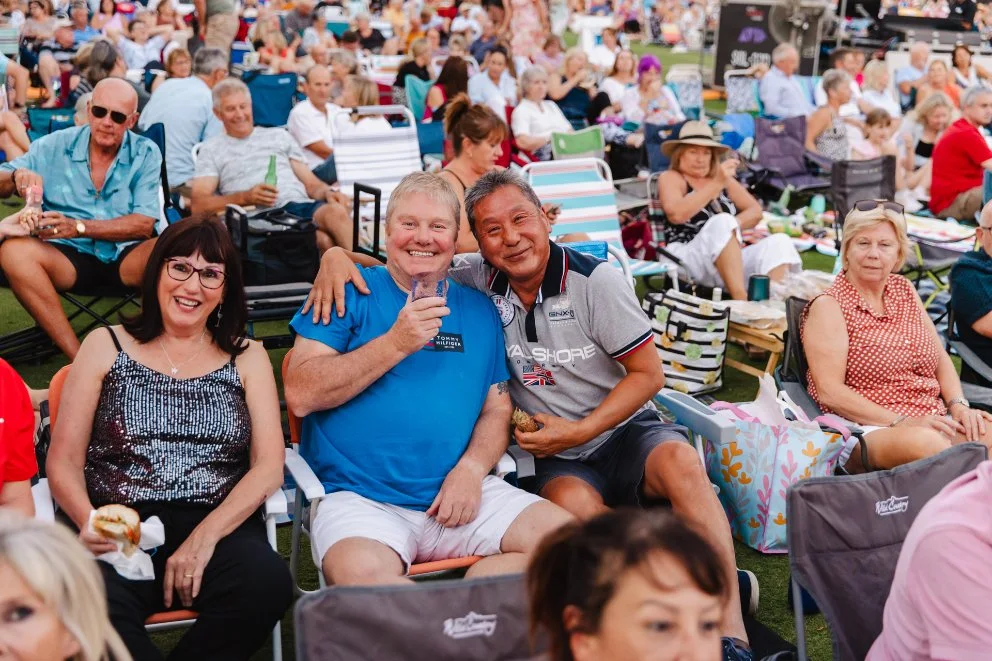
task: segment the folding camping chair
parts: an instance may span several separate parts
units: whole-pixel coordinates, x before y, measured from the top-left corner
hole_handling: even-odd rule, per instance
[[[986,411],[992,411],[992,406],[983,402],[989,400],[992,390],[987,385],[973,382],[972,379],[982,379],[988,383],[992,383],[992,368],[967,345],[961,338],[958,332],[956,316],[954,306],[949,304],[947,308],[947,326],[945,332],[946,347],[949,352],[953,350],[962,359],[961,380],[964,396],[970,401],[972,408],[979,408]],[[952,290],[954,285],[951,281]]]
[[[296,594],[310,594],[315,591],[303,589],[299,582],[300,534],[310,535],[307,519],[310,508],[327,494],[322,484],[298,451],[302,433],[302,420],[287,406],[290,435],[290,447],[286,449],[285,467],[296,483],[296,494],[292,517],[293,521],[290,563],[290,568]],[[407,574],[415,580],[447,574],[468,568],[480,560],[480,555],[460,558],[412,564]],[[500,459],[493,473],[502,478],[515,473],[518,478],[534,476],[534,458],[513,444]],[[327,587],[321,568],[321,559],[316,558],[311,546],[311,557],[317,570],[320,589]],[[286,353],[282,363],[282,377],[285,382],[292,349]],[[411,461],[416,458],[411,454]]]
[[[588,157],[603,159],[605,152],[605,143],[602,130],[599,126],[591,126],[580,130],[568,133],[552,133],[551,138],[552,153],[554,160],[561,160]]]
[[[834,222],[838,252],[841,242],[844,220],[856,201],[868,199],[894,199],[896,160],[894,156],[886,156],[866,161],[840,161],[835,163],[831,171],[831,196],[835,211]],[[951,268],[960,256],[960,252],[948,248],[947,244],[959,243],[961,239],[940,240],[910,235],[912,249],[907,256],[907,262],[902,271],[919,288],[924,278],[934,284],[934,290],[924,301],[924,308],[929,307],[939,294],[948,291],[947,276]]]
[[[539,639],[533,648],[529,639],[525,577],[521,574],[480,578],[470,581],[437,581],[405,586],[336,587],[300,598],[295,608],[296,658],[300,661],[347,661],[373,658],[377,661],[434,661],[438,659],[457,659],[461,661],[492,661],[496,660],[541,661],[547,658],[546,641]]]
[[[335,128],[334,141],[334,156],[341,192],[352,196],[355,183],[360,183],[380,190],[383,217],[392,191],[407,174],[423,169],[416,122],[409,108],[397,105],[382,106],[366,106],[353,109],[340,109],[331,120]],[[377,115],[392,116],[402,116],[407,125],[371,130],[342,131],[340,127],[350,125],[349,117]],[[367,221],[372,215],[372,209],[362,209]],[[367,223],[363,233],[368,233]]]
[[[138,294],[136,290],[98,286],[91,289],[74,289],[60,293],[60,297],[74,308],[67,316],[70,324],[78,320],[90,319],[76,334],[82,337],[98,326],[112,325],[114,316],[121,310],[130,305],[138,306]],[[36,324],[28,328],[16,331],[0,337],[0,357],[10,362],[40,361],[59,352],[46,333]],[[161,185],[159,197],[162,208],[161,216],[156,224],[156,234],[160,234],[170,224],[179,219],[180,215],[172,200],[168,186],[165,162],[165,129],[161,122],[148,127],[144,135],[158,146],[163,157],[160,173]],[[100,309],[108,299],[117,299],[105,309]]]
[[[54,108],[28,107],[27,112],[29,124],[28,135],[31,143],[61,127],[67,122],[71,126],[74,119],[74,109]]]
[[[624,251],[612,175],[608,165],[600,159],[585,158],[563,161],[534,162],[524,166],[523,172],[542,203],[560,205],[561,212],[551,230],[552,238],[572,233],[584,233],[594,240],[604,241],[620,251]],[[677,278],[677,267],[671,264],[631,259],[630,267],[633,277],[644,277],[667,274]]]
[[[808,301],[791,295],[786,301],[787,329],[785,335],[785,346],[781,363],[774,372],[774,377],[779,390],[785,391],[810,419],[814,419],[824,413],[808,391],[808,365],[802,344],[801,329],[801,318]]]
[[[805,149],[806,125],[806,117],[800,116],[782,120],[759,119],[755,120],[755,143],[758,153],[757,165],[762,169],[771,171],[766,184],[779,193],[789,186],[799,193],[811,193],[825,191],[830,187],[830,181],[824,173],[830,169],[832,161]]]
[[[199,613],[186,609],[159,612],[152,615],[145,622],[146,630],[152,632],[192,627]],[[287,501],[282,489],[277,489],[264,503],[264,514],[267,539],[273,550],[278,552],[276,534],[276,518],[287,513]],[[35,505],[37,519],[55,521],[55,505],[47,479],[43,478],[32,487],[32,495]],[[65,365],[53,376],[49,388],[50,427],[55,428],[59,405],[65,381],[72,365]],[[281,631],[281,622],[277,622],[273,630],[273,661],[282,661]]]
[[[286,125],[291,111],[294,105],[297,91],[298,77],[296,73],[267,74],[256,70],[249,70],[242,73],[242,79],[248,87],[251,95],[253,119],[256,126],[269,127],[278,127]]]
[[[833,658],[838,661],[862,660],[881,631],[884,606],[890,590],[901,548],[912,523],[926,503],[953,479],[973,469],[988,457],[987,447],[974,443],[964,443],[952,447],[935,456],[892,469],[859,475],[804,479],[790,487],[787,494],[788,538],[798,653],[801,661],[807,660],[801,588],[805,588],[819,606],[829,625],[833,642]]]

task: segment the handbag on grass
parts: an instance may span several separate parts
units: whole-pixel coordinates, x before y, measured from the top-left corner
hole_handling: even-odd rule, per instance
[[[312,220],[292,214],[283,207],[268,208],[249,212],[235,205],[227,205],[225,221],[233,241],[241,253],[245,284],[253,286],[283,284],[299,282],[312,282],[319,267],[319,253],[316,243],[316,225]]]
[[[716,402],[710,406],[735,423],[735,440],[722,445],[706,439],[704,443],[705,464],[710,480],[720,488],[719,497],[728,516],[733,534],[738,540],[763,553],[788,553],[786,495],[789,487],[803,479],[832,476],[845,456],[849,438],[856,437],[861,447],[863,460],[867,461],[866,448],[859,432],[850,430],[843,419],[833,415],[823,415],[811,421],[784,393],[778,392],[773,378],[767,374],[760,378],[759,392],[754,402],[738,404]],[[799,419],[786,419],[785,410],[794,413]]]
[[[648,293],[643,300],[642,307],[650,318],[655,338],[655,345],[662,360],[667,387],[688,394],[698,394],[717,390],[722,387],[722,375],[729,331],[730,309],[725,305],[673,290],[660,293]]]

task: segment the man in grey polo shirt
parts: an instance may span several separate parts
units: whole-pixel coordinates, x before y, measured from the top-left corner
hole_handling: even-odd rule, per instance
[[[668,500],[677,514],[698,527],[722,557],[733,595],[722,626],[725,659],[751,659],[738,598],[738,579],[729,524],[695,449],[686,440],[683,428],[660,421],[651,400],[664,383],[660,359],[653,345],[650,324],[621,273],[604,262],[549,241],[550,224],[534,191],[518,176],[507,170],[486,173],[465,195],[466,213],[482,254],[456,255],[450,276],[487,294],[497,308],[504,328],[512,398],[516,406],[533,415],[542,428],[534,433],[515,432],[519,445],[536,456],[536,492],[583,519],[612,507]],[[339,314],[344,300],[335,295],[350,280],[360,292],[368,291],[346,252],[335,249],[325,254],[312,295],[314,317],[330,318],[330,299],[337,300]]]

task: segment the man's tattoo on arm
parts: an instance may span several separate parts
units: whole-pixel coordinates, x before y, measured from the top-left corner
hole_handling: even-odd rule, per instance
[[[498,394],[502,395],[507,394],[509,389],[508,385],[508,381],[504,381],[496,383]]]

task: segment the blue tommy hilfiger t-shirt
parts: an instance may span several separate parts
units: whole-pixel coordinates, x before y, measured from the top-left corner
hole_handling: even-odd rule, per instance
[[[424,512],[434,500],[447,474],[464,453],[491,385],[508,380],[502,326],[494,307],[483,294],[449,280],[447,304],[451,311],[434,340],[401,361],[351,401],[332,409],[304,417],[300,451],[328,492],[350,491],[375,501]],[[408,299],[383,266],[361,270],[371,292],[367,297],[356,292],[350,283],[345,290],[346,315],[340,318],[333,314],[329,325],[313,324],[311,315],[297,313],[290,325],[299,336],[326,344],[342,354],[353,351],[389,331]]]

